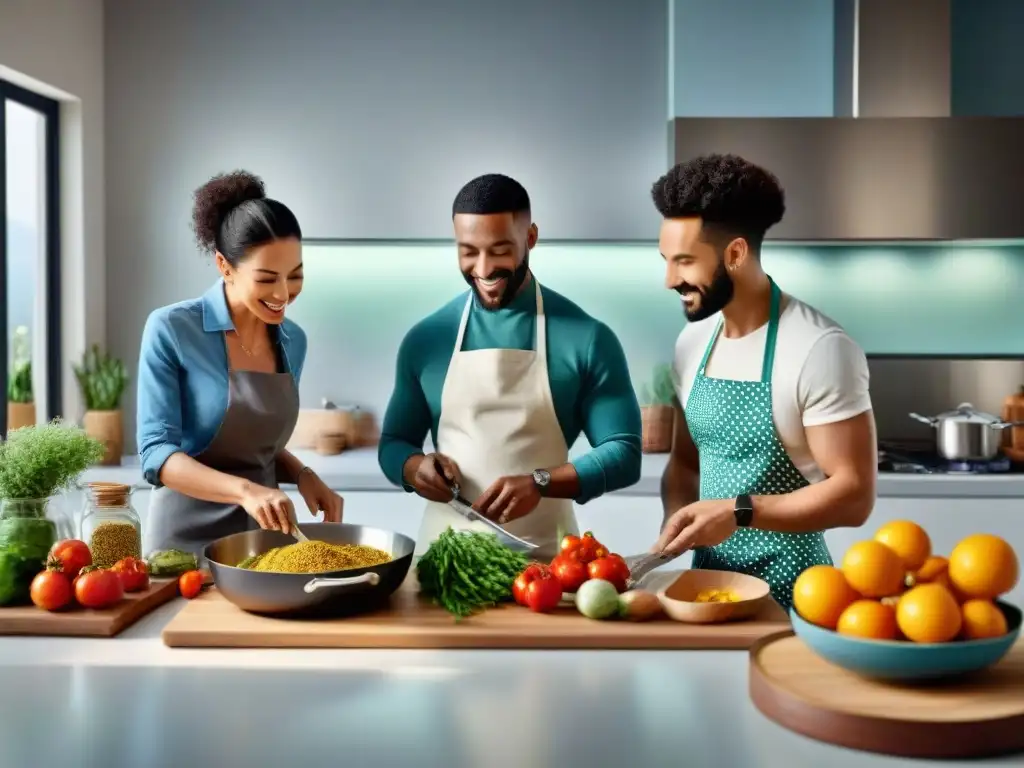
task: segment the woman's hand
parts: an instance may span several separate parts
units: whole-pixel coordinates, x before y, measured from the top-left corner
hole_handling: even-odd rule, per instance
[[[288,496],[280,490],[253,484],[248,487],[241,501],[241,506],[264,530],[278,530],[290,534],[295,516],[293,505]]]
[[[307,468],[300,472],[297,482],[297,487],[311,513],[315,517],[321,510],[323,514],[323,522],[338,523],[342,522],[344,501],[342,497],[330,489],[319,477],[316,473]]]

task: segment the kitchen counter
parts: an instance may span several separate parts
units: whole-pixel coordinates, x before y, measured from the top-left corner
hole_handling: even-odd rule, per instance
[[[158,640],[161,629],[184,603],[176,599],[114,639],[0,638],[0,662],[4,677],[0,731],[6,766],[68,765],[122,767],[232,766],[375,767],[520,768],[632,765],[701,768],[833,767],[837,768],[950,766],[970,763],[903,760],[850,751],[815,742],[782,729],[756,711],[747,697],[747,656],[746,652],[513,651],[298,651],[169,649]],[[985,762],[995,766],[1021,766],[1021,756]]]
[[[1024,498],[1024,473],[977,475],[936,474],[927,475],[880,473],[878,480],[878,497],[886,498]],[[383,476],[377,462],[376,448],[364,448],[345,452],[336,456],[322,456],[313,451],[295,451],[296,455],[319,474],[329,486],[338,491],[356,492],[369,491],[400,491]],[[669,454],[644,454],[641,481],[612,495],[647,496],[658,497],[661,478]],[[101,480],[147,485],[141,475],[136,456],[124,457],[122,466],[90,469],[82,481]],[[586,451],[586,445],[573,449],[572,455],[578,455]]]

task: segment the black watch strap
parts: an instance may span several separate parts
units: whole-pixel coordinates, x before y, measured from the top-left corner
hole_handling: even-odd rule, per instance
[[[749,527],[752,523],[754,511],[751,496],[747,494],[740,494],[736,499],[734,509],[734,513],[737,527]]]

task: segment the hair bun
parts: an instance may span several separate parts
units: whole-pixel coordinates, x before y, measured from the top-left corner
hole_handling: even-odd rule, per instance
[[[265,199],[266,195],[263,181],[258,177],[248,172],[241,170],[215,176],[194,192],[193,227],[198,243],[203,249],[211,251],[216,250],[218,234],[225,217],[233,210],[247,201]]]

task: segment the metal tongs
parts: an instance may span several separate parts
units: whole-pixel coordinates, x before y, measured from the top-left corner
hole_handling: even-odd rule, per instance
[[[529,542],[506,531],[502,526],[477,512],[468,501],[461,495],[459,485],[455,483],[448,483],[453,499],[448,502],[449,506],[466,519],[473,522],[480,522],[489,527],[497,536],[499,541],[505,546],[515,551],[526,552],[531,552],[537,549],[539,545]],[[434,460],[435,468],[441,477],[445,477],[443,470],[436,458]]]
[[[676,559],[677,555],[660,552],[629,556],[624,559],[630,571],[630,575],[627,581],[627,588],[634,589],[648,573],[666,563]]]

